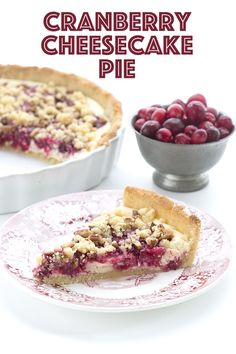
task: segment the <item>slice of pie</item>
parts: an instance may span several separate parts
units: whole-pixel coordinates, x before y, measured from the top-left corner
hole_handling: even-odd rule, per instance
[[[120,126],[121,116],[121,110],[120,103],[110,94],[86,79],[73,75],[63,73],[47,68],[25,67],[7,65],[9,66],[0,66],[0,147],[11,148],[45,158],[54,163],[61,162],[69,158],[79,157],[83,153],[89,152],[100,146],[105,145],[115,136]]]
[[[126,187],[123,200],[123,206],[94,218],[85,228],[74,231],[71,242],[61,245],[53,251],[47,251],[38,257],[38,265],[33,271],[35,278],[43,282],[51,284],[65,284],[93,279],[114,277],[131,274],[140,274],[150,272],[167,271],[190,266],[193,262],[197,247],[200,233],[200,221],[195,215],[188,213],[184,207],[165,197],[152,192],[132,187]]]

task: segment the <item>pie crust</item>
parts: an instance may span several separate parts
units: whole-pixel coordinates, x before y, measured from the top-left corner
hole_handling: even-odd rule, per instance
[[[117,277],[125,275],[151,273],[158,271],[167,271],[190,266],[193,262],[197,247],[200,233],[201,223],[197,216],[193,215],[182,206],[168,198],[153,192],[133,187],[125,187],[122,206],[92,219],[85,228],[76,230],[70,242],[58,247],[53,251],[47,251],[38,257],[38,265],[33,271],[35,278],[40,281],[50,284],[65,284],[95,279]]]
[[[200,235],[201,225],[200,219],[196,215],[188,213],[185,207],[175,202],[169,198],[163,195],[146,190],[128,186],[125,188],[124,195],[124,205],[127,207],[132,207],[133,209],[148,208],[152,208],[156,210],[157,216],[161,219],[166,223],[173,226],[182,233],[187,236],[191,246],[189,251],[184,258],[181,266],[186,267],[192,265],[194,259],[198,244]]]
[[[82,152],[87,152],[102,146],[106,146],[112,138],[116,136],[121,124],[121,117],[122,113],[120,103],[109,93],[99,87],[95,84],[84,78],[71,74],[63,73],[49,68],[27,67],[23,67],[15,65],[0,65],[0,79],[3,83],[6,79],[7,83],[19,82],[19,84],[29,84],[38,86],[43,85],[44,89],[48,85],[52,85],[55,90],[62,89],[69,95],[77,93],[84,99],[88,98],[93,100],[103,109],[104,113],[102,117],[106,122],[106,129],[103,129],[102,133],[95,136],[95,132],[100,130],[94,126],[91,128],[94,135],[90,134],[91,144],[87,147],[79,149],[76,148],[71,155],[77,156]],[[29,153],[39,157],[42,157],[55,163],[63,161],[69,157],[68,154],[55,154],[47,153],[37,146],[37,149],[22,149],[25,153]],[[0,105],[0,146],[3,146],[7,148],[12,148],[12,144],[7,144],[1,143],[1,138],[8,127],[4,126],[1,119],[3,119],[4,109],[1,113],[1,103]],[[96,115],[96,112],[89,108],[96,119],[101,117]],[[67,132],[64,122],[62,120],[61,127]],[[73,104],[79,104],[79,100],[74,99]],[[18,122],[13,119],[14,123],[14,126],[17,126]],[[17,107],[16,117],[19,112],[19,107]],[[34,110],[29,114],[34,117]],[[58,128],[58,120],[55,129],[56,131]],[[14,149],[19,149],[13,144]],[[14,100],[12,108],[14,111]],[[40,106],[40,100],[37,107]],[[65,116],[65,113],[59,116]],[[50,121],[53,127],[54,123]],[[68,137],[64,135],[63,139]],[[83,118],[83,120],[86,113],[85,111]],[[63,109],[63,101],[61,109]],[[75,133],[73,138],[76,138]],[[83,136],[83,129],[81,133]],[[33,139],[30,135],[31,141]],[[86,102],[84,104],[86,108]],[[20,128],[22,128],[22,123]],[[25,127],[23,123],[23,128]]]

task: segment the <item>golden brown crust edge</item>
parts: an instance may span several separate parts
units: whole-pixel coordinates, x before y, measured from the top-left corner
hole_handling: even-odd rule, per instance
[[[156,269],[152,268],[153,269],[145,268],[135,268],[137,269],[132,269],[120,271],[116,271],[116,270],[105,273],[93,273],[81,274],[76,276],[62,275],[52,275],[49,277],[45,277],[42,281],[43,283],[51,285],[63,285],[75,283],[81,283],[89,281],[101,280],[108,279],[114,279],[114,280],[124,276],[140,275],[147,274],[151,274],[156,272]]]
[[[65,73],[50,68],[26,67],[15,65],[0,65],[0,78],[22,80],[26,80],[46,83],[53,82],[57,85],[64,86],[71,90],[79,90],[99,103],[104,108],[106,116],[110,119],[111,126],[109,130],[102,135],[101,139],[97,142],[97,146],[102,146],[107,144],[110,140],[116,136],[121,124],[122,110],[120,102],[115,99],[112,94],[104,90],[94,83],[77,75]]]
[[[188,236],[191,245],[189,253],[187,254],[182,263],[182,266],[185,267],[190,266],[193,262],[197,248],[200,235],[201,223],[199,218],[195,215],[188,213],[183,206],[177,204],[172,200],[164,196],[148,190],[136,188],[136,187],[127,186],[124,191],[124,206],[130,207],[135,209],[146,208],[154,208],[157,212],[158,217],[162,218],[164,222],[165,222],[173,226],[178,230]]]

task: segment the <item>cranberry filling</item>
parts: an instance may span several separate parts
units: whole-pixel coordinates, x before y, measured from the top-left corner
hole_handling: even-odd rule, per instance
[[[82,261],[80,258],[81,254],[77,251],[71,261],[63,262],[53,260],[53,253],[44,254],[45,259],[43,264],[33,270],[35,276],[40,279],[51,275],[62,274],[71,276],[75,276],[86,271],[86,264],[96,261],[102,264],[107,263],[112,265],[115,270],[122,271],[139,266],[148,267],[158,267],[163,271],[175,270],[180,266],[181,262],[180,257],[176,257],[174,260],[170,260],[167,264],[161,264],[162,257],[167,250],[161,246],[150,246],[145,244],[141,251],[134,247],[126,253],[124,253],[119,250],[103,255],[87,255]]]
[[[161,264],[161,260],[166,251],[165,247],[159,246],[150,246],[143,243],[143,246],[141,250],[139,250],[133,246],[131,250],[126,253],[124,253],[117,251],[101,256],[96,257],[96,260],[101,263],[111,263],[114,269],[119,270],[126,270],[137,266],[152,267],[160,267],[161,270],[166,271],[176,269],[180,266],[181,260],[179,257],[174,260],[172,260],[168,263],[164,265]]]
[[[59,141],[59,145],[58,148],[59,152],[63,153],[74,154],[77,150],[77,148],[76,150],[72,143],[60,142]]]
[[[84,271],[87,260],[86,261],[80,260],[80,253],[76,252],[72,261],[64,262],[60,262],[60,260],[56,261],[53,258],[53,253],[45,253],[44,256],[44,263],[34,269],[33,268],[33,273],[37,278],[41,279],[45,277],[47,277],[53,274],[59,274],[72,275],[70,276],[76,275],[81,272]],[[59,250],[59,254],[63,253]]]
[[[50,137],[46,137],[38,139],[34,139],[30,136],[35,127],[23,127],[21,126],[17,127],[9,123],[7,117],[2,119],[5,127],[6,127],[4,131],[0,132],[0,145],[4,145],[5,143],[9,143],[13,148],[17,148],[23,151],[27,151],[30,147],[31,141],[33,140],[39,149],[43,149],[46,154],[49,154],[53,148],[58,148],[59,152],[66,153],[71,155],[75,153],[75,152],[79,150],[74,147],[72,143],[68,142],[68,143],[61,141],[57,141]]]
[[[177,257],[173,260],[169,261],[166,265],[162,267],[162,271],[166,271],[175,270],[179,268],[181,264],[181,259],[178,257]]]
[[[45,153],[49,153],[52,149],[55,142],[56,141],[49,137],[45,137],[47,138],[43,138],[35,140],[35,142],[38,148],[43,149]]]
[[[29,149],[31,139],[30,136],[32,129],[30,128],[23,128],[13,127],[10,129],[5,131],[0,134],[0,145],[4,145],[7,141],[12,147],[22,149],[20,150],[25,151]]]

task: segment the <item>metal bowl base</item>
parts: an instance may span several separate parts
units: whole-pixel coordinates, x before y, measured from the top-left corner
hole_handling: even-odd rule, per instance
[[[157,171],[156,170],[153,174],[153,180],[155,184],[162,188],[166,190],[177,192],[190,192],[199,190],[205,187],[209,182],[209,178],[207,174],[202,174],[190,176],[184,176],[168,174],[163,174]]]

